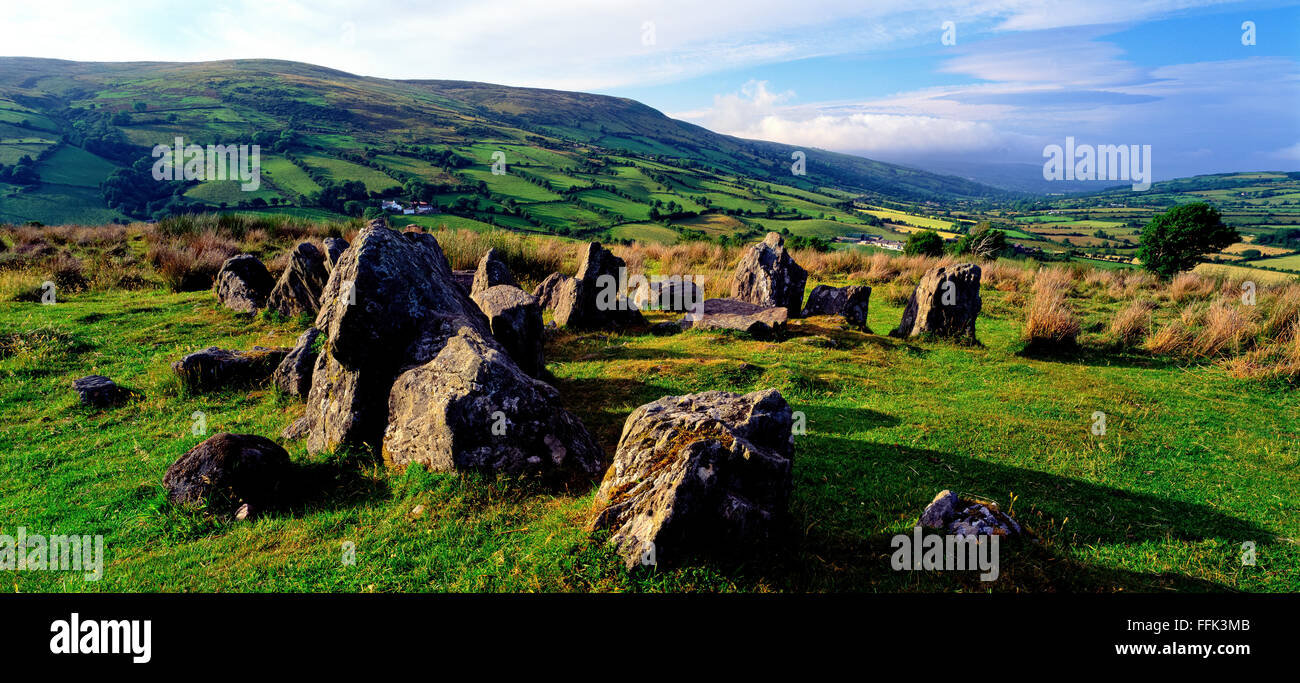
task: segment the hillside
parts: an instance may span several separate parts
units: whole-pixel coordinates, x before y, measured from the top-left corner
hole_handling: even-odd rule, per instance
[[[24,155],[37,160],[38,184],[0,183],[0,221],[91,222],[206,209],[288,207],[345,211],[344,202],[317,197],[323,183],[362,180],[366,192],[344,198],[371,203],[378,196],[397,196],[411,180],[428,184],[428,199],[468,220],[551,233],[562,223],[587,233],[648,219],[651,207],[686,218],[705,211],[827,215],[851,222],[855,217],[836,208],[852,195],[911,201],[944,200],[958,203],[1000,196],[1004,193],[969,181],[836,153],[807,149],[807,175],[791,174],[793,146],[728,137],[668,117],[636,101],[607,96],[457,81],[391,80],[358,76],[306,64],[265,59],[196,63],[86,63],[24,58],[0,58],[0,164],[13,165]],[[114,171],[146,158],[153,145],[170,144],[177,135],[197,144],[261,144],[265,183],[257,192],[242,193],[219,181],[161,188],[142,182],[120,182],[111,208],[99,195],[98,186]],[[507,176],[490,174],[494,151],[505,153]],[[615,196],[566,191],[608,185]],[[461,197],[477,205],[454,207]]]
[[[865,592],[956,591],[1294,591],[1299,587],[1296,386],[1300,376],[1300,284],[1260,286],[1257,306],[1239,301],[1240,280],[1186,275],[1166,284],[1144,273],[1002,261],[981,263],[979,345],[887,336],[922,273],[945,260],[878,253],[793,251],[814,285],[870,284],[869,332],[850,328],[839,315],[799,319],[777,340],[708,329],[661,337],[640,329],[586,333],[562,328],[545,335],[547,370],[563,401],[611,457],[630,411],[663,396],[711,390],[744,392],[775,387],[807,419],[806,432],[796,436],[789,536],[743,562],[717,560],[635,573],[625,572],[615,551],[582,529],[591,512],[595,483],[552,492],[511,478],[390,468],[364,452],[308,453],[303,440],[280,439],[311,484],[311,498],[245,522],[210,516],[170,504],[160,481],[167,466],[206,437],[222,431],[276,436],[306,410],[303,401],[268,384],[195,392],[179,383],[170,362],[198,349],[291,345],[309,320],[238,314],[220,305],[211,289],[212,267],[233,252],[258,255],[276,272],[293,243],[337,234],[354,241],[359,223],[206,216],[151,225],[0,228],[0,454],[0,518],[38,528],[104,535],[107,558],[103,580],[89,583],[68,572],[6,573],[15,592],[119,591],[861,591]],[[967,572],[900,572],[890,569],[890,537],[908,532],[924,505],[944,487],[996,501],[1032,530],[1039,542],[1004,546],[999,580],[984,584]],[[551,271],[574,272],[579,248],[573,241],[492,231],[432,231],[454,268],[471,268],[488,246],[498,249],[528,289]],[[693,273],[711,296],[724,289],[742,249],[700,244],[632,245],[614,247],[634,273]],[[1050,291],[1079,326],[1077,350],[1031,354],[1024,337]],[[70,382],[89,373],[107,374],[135,393],[129,403],[103,409],[81,407]],[[58,301],[47,306],[31,295],[47,279],[58,284]],[[340,543],[355,543],[356,565],[340,567]],[[1247,540],[1258,547],[1253,565],[1240,561]],[[1097,411],[1105,413],[1106,429],[1095,431]],[[652,311],[651,323],[673,317]]]

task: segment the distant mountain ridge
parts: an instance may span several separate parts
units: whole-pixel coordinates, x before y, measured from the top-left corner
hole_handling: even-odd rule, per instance
[[[727,136],[669,117],[635,100],[601,95],[450,80],[395,80],[361,76],[310,64],[276,60],[237,60],[191,63],[141,62],[99,63],[10,57],[0,58],[0,107],[7,108],[0,135],[10,141],[22,140],[15,117],[30,111],[42,120],[28,121],[44,140],[62,139],[81,147],[89,137],[100,155],[124,164],[131,154],[117,147],[134,146],[133,154],[180,135],[200,141],[239,142],[258,132],[292,129],[306,136],[305,143],[328,146],[349,152],[393,144],[459,145],[497,138],[546,146],[544,138],[633,153],[688,160],[753,178],[831,187],[909,201],[1000,197],[1006,192],[979,183],[844,154]],[[805,152],[808,177],[791,177],[792,154]],[[39,140],[27,138],[27,144],[38,148]]]

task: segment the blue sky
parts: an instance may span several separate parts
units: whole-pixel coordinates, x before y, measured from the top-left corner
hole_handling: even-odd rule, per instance
[[[750,0],[743,2],[560,0],[371,0],[231,0],[194,4],[149,0],[121,4],[84,0],[45,0],[9,8],[0,30],[0,50],[7,54],[98,61],[151,60],[177,61],[269,57],[316,63],[365,75],[398,78],[449,78],[595,92],[635,98],[668,114],[721,132],[846,152],[897,162],[1006,162],[1041,165],[1043,147],[1073,137],[1081,143],[1151,145],[1155,178],[1237,170],[1300,169],[1300,3],[1199,0],[908,0],[904,2],[857,0]],[[1255,45],[1243,45],[1243,23],[1255,25]],[[955,26],[955,44],[942,44],[944,22]]]

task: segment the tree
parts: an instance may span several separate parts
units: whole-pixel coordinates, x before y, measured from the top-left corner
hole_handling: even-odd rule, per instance
[[[1239,235],[1235,229],[1223,223],[1220,213],[1204,201],[1174,207],[1153,218],[1144,228],[1141,235],[1141,245],[1138,256],[1146,269],[1164,278],[1169,278],[1179,272],[1192,268],[1203,255],[1220,250],[1238,241]]]
[[[909,236],[903,252],[909,255],[940,256],[943,251],[943,241],[937,232],[927,230],[913,233]]]
[[[962,237],[957,246],[957,254],[970,254],[983,259],[995,259],[1005,254],[1008,249],[1008,245],[1005,232],[994,229],[986,222],[982,222],[968,234]]]

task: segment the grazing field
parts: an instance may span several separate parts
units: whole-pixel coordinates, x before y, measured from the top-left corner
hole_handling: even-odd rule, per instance
[[[44,240],[76,250],[89,285],[71,288],[52,306],[12,297],[45,276],[39,260],[0,279],[0,437],[0,518],[5,526],[105,535],[104,579],[91,583],[66,572],[12,572],[4,579],[17,591],[1122,591],[1300,591],[1300,487],[1296,379],[1268,382],[1238,377],[1233,358],[1197,357],[1115,344],[1107,330],[1118,312],[1135,301],[1151,301],[1153,329],[1174,323],[1235,284],[1194,278],[1169,288],[1147,276],[1084,269],[1057,273],[1083,329],[1080,351],[1054,355],[1028,354],[1023,339],[1025,303],[1036,275],[1014,260],[985,264],[978,346],[887,337],[918,274],[936,261],[884,254],[795,252],[815,284],[871,283],[875,288],[866,333],[849,329],[838,316],[794,320],[785,338],[761,341],[739,333],[692,331],[675,336],[558,331],[546,340],[547,367],[564,403],[591,429],[609,456],[631,409],[659,397],[714,389],[741,392],[774,387],[807,419],[806,433],[795,436],[793,517],[782,541],[744,562],[704,560],[673,568],[626,573],[603,537],[583,531],[594,493],[589,485],[555,491],[512,478],[390,470],[363,453],[308,454],[300,441],[282,441],[316,492],[293,508],[237,523],[169,505],[159,480],[169,464],[205,437],[194,432],[198,413],[208,430],[264,434],[273,438],[304,410],[300,401],[264,388],[189,393],[176,382],[168,363],[195,349],[290,345],[304,323],[238,315],[219,306],[211,291],[170,292],[143,258],[155,228],[136,224],[114,234],[125,254],[91,233],[20,228],[3,233],[11,248]],[[908,532],[922,507],[944,487],[994,500],[1032,530],[1038,542],[1002,545],[1000,578],[989,585],[964,572],[892,572],[890,536]],[[571,271],[579,245],[501,233],[437,232],[456,268],[469,266],[490,243]],[[689,245],[618,247],[630,263],[678,264],[716,278],[725,276],[740,251]],[[138,394],[126,405],[99,411],[78,406],[70,381],[90,373],[108,374]],[[325,235],[327,227],[294,223],[249,230],[229,247],[274,257],[298,238]],[[1286,290],[1261,290],[1259,321],[1277,311]],[[197,232],[174,243],[185,244],[220,244],[212,234]],[[1246,540],[1258,545],[1254,567],[1239,561]],[[342,543],[355,543],[356,565],[339,562]],[[123,289],[115,272],[142,275]],[[1098,410],[1107,416],[1103,434],[1093,431]]]
[[[378,170],[344,160],[317,154],[303,154],[299,156],[308,166],[324,170],[331,180],[338,182],[345,180],[357,180],[362,182],[370,192],[379,192],[400,185],[395,179]]]
[[[1300,273],[1300,254],[1291,254],[1291,255],[1272,258],[1260,259],[1254,262],[1260,266],[1296,272]]]

